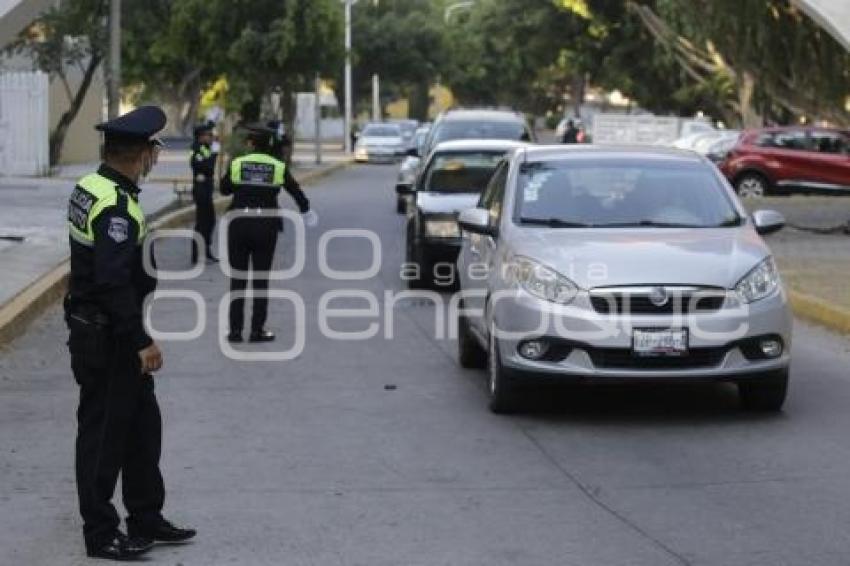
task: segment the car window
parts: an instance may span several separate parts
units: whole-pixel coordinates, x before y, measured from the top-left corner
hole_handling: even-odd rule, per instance
[[[509,167],[507,161],[502,161],[498,166],[484,192],[483,192],[478,206],[488,210],[490,214],[490,221],[491,225],[496,225],[501,217],[503,203]]]
[[[487,186],[496,168],[504,156],[504,152],[488,151],[490,152],[447,152],[438,154],[434,156],[424,174],[421,189],[425,191],[445,193],[479,193]]]
[[[850,140],[847,135],[842,132],[826,131],[818,131],[816,130],[811,133],[811,141],[812,149],[821,153],[838,154],[850,154]]]
[[[491,122],[468,120],[461,121],[447,121],[440,123],[430,141],[433,145],[441,142],[462,139],[500,139],[518,141],[523,139],[528,135],[524,124],[520,122],[490,121]]]
[[[367,125],[362,132],[362,136],[377,137],[401,137],[401,131],[398,126],[384,125]]]
[[[521,167],[517,188],[517,221],[525,223],[572,226],[641,226],[714,227],[740,222],[740,218],[715,172],[706,164],[673,161],[651,162],[631,160],[570,159],[527,163]]]
[[[804,130],[789,130],[776,132],[764,133],[759,136],[756,141],[757,146],[796,150],[807,150],[811,148],[809,138]]]

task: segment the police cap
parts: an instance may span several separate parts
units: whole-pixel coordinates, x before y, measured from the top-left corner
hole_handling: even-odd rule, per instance
[[[271,147],[275,140],[276,130],[263,123],[249,123],[240,126],[247,131],[247,137],[253,141],[261,149],[267,149]]]
[[[214,128],[214,124],[211,122],[207,122],[195,126],[194,133],[195,137],[211,132]]]
[[[156,106],[141,106],[123,115],[95,126],[95,129],[104,133],[107,142],[112,141],[149,141],[157,144],[162,143],[154,136],[165,127],[167,120],[166,116],[162,109]]]

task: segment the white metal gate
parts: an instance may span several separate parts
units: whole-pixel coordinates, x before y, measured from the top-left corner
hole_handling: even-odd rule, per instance
[[[34,176],[47,174],[49,169],[49,83],[47,74],[40,72],[11,72],[0,74],[0,175]]]

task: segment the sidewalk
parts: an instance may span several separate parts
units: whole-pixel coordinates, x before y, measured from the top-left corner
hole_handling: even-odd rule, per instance
[[[58,268],[69,256],[66,217],[67,199],[75,180],[97,168],[97,164],[63,167],[59,178],[28,178],[0,177],[0,269],[3,275],[0,279],[0,312],[44,277]],[[188,152],[167,152],[148,182],[142,184],[141,204],[149,220],[155,218],[178,205],[173,182],[164,182],[168,175],[180,176],[190,183],[190,178],[187,174]],[[345,154],[331,155],[320,167],[312,163],[296,163],[295,174],[299,177],[315,175],[346,162]]]
[[[172,184],[176,181],[180,183],[191,183],[191,175],[189,167],[190,151],[183,149],[170,149],[166,148],[160,155],[157,165],[149,178],[150,183],[162,182]],[[298,142],[293,155],[293,165],[296,171],[304,172],[316,169],[313,144]],[[97,167],[95,163],[68,165],[59,167],[54,177],[70,181],[75,180]],[[348,159],[338,144],[325,144],[322,149],[322,166],[342,163]]]

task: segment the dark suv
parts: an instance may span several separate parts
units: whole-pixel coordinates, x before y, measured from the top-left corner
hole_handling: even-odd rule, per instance
[[[438,117],[431,129],[422,150],[421,158],[425,159],[433,148],[438,144],[447,141],[466,139],[491,139],[530,142],[536,141],[534,133],[521,113],[510,110],[478,109],[453,109],[445,112]]]
[[[759,198],[769,194],[798,192],[841,193],[850,194],[850,131],[830,128],[807,127],[764,128],[745,131],[719,167],[733,185],[740,197],[747,198]]]

